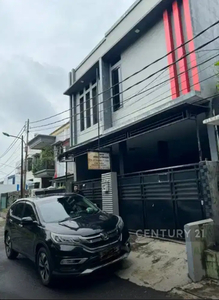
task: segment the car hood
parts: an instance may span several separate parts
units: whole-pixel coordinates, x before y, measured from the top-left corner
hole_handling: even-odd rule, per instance
[[[100,233],[100,232],[107,231],[107,232],[112,230],[115,229],[116,225],[118,221],[118,217],[114,215],[103,212],[99,212],[95,214],[83,215],[82,215],[76,218],[70,218],[62,222],[56,223],[49,223],[45,224],[47,230],[58,234],[73,235],[87,236]]]

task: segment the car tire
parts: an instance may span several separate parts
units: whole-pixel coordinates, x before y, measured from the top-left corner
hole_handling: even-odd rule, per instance
[[[10,236],[8,232],[5,237],[5,249],[6,255],[8,259],[12,260],[16,259],[19,253],[13,250],[12,247],[11,237]]]
[[[42,247],[43,248],[40,248],[37,254],[37,262],[36,260],[38,274],[39,274],[41,281],[43,285],[48,287],[52,286],[53,280],[52,271],[52,267],[51,258],[50,254],[46,248]]]

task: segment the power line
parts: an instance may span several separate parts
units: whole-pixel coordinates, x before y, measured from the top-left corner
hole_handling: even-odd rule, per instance
[[[165,58],[176,51],[177,50],[189,43],[200,36],[206,32],[210,29],[219,24],[219,21],[216,22],[206,28],[196,35],[191,39],[185,42],[179,46],[169,52],[161,57],[157,59],[151,63],[147,65],[141,69],[133,73],[129,76],[122,80],[116,84],[105,90],[97,94],[95,97],[99,96],[112,89],[116,86],[128,80],[134,76],[135,76],[148,68],[153,65]],[[219,36],[214,39],[213,39],[209,42],[208,42],[186,54],[171,64],[163,68],[152,74],[151,74],[149,78],[153,76],[171,66],[175,64],[181,60],[185,58],[189,55],[201,49],[217,39],[218,39]],[[51,116],[43,119],[30,122],[31,124],[41,122],[49,119],[62,114],[62,113],[70,111],[69,110],[69,109]],[[49,124],[53,124],[55,123],[51,123]],[[92,99],[94,98],[89,98]]]
[[[147,108],[165,100],[171,97],[171,94],[169,94],[169,95],[160,99],[156,100],[157,98],[150,99],[152,100],[146,104],[148,105],[142,106],[136,110],[134,112],[137,112]],[[80,137],[82,137],[84,135],[90,136],[88,135],[97,130],[97,128],[95,128],[87,132],[80,132]],[[133,113],[132,111],[131,113],[127,114],[120,118],[116,120],[119,121],[132,115],[133,115]],[[208,77],[200,81],[200,83],[210,79],[217,76],[217,74],[215,74],[213,75]],[[126,102],[134,98],[139,95],[134,95],[124,100],[123,102]],[[146,97],[148,95],[146,95],[136,100],[134,104],[139,101]],[[211,96],[204,99],[204,97],[202,100],[208,99],[213,97],[219,95],[219,94],[215,94]],[[208,68],[213,66],[211,65],[209,65],[209,66],[202,70],[201,72],[202,72]],[[162,96],[165,92],[164,92],[163,92],[157,97]],[[182,92],[187,89],[183,88],[185,89],[180,90],[180,92]],[[99,126],[101,127],[101,128],[105,126],[103,125]],[[194,84],[190,85],[192,86],[196,85]],[[166,91],[167,93],[169,90],[169,89]],[[192,75],[190,78],[191,79]],[[155,99],[156,101],[154,101]],[[79,118],[78,120],[80,120]],[[96,139],[96,136],[95,137]]]
[[[139,92],[133,96],[131,96],[123,102],[123,103],[135,97],[148,91],[152,90],[161,86],[166,83],[167,85],[170,81],[171,80],[175,78],[174,76],[171,78],[169,78],[159,83],[154,86],[147,89]],[[177,75],[178,77],[186,72],[187,72],[197,67],[198,66],[200,66],[213,59],[217,57],[219,55],[217,54],[210,58],[190,68],[186,71],[184,71],[180,73]],[[146,80],[152,76],[150,74],[149,76],[139,81],[121,92],[117,93],[119,94],[113,95],[116,96],[122,94],[134,87],[142,83]],[[70,117],[69,117],[50,123],[34,127],[32,127],[32,129],[46,127],[46,126],[58,123],[67,119],[68,119],[69,121]],[[98,106],[104,102],[104,101],[100,101],[96,106]],[[75,116],[80,115],[80,111],[79,113],[74,114],[71,116]],[[86,113],[86,111],[90,109],[91,108],[83,110],[84,113]],[[113,97],[109,97],[109,98],[105,100],[106,101],[111,99]],[[99,112],[103,111],[105,110],[99,110]],[[206,42],[204,45],[206,46]],[[166,69],[162,71],[164,71],[167,69],[165,68]],[[219,37],[219,36],[217,37],[218,39]],[[209,43],[208,41],[207,45]],[[203,45],[199,46],[202,47],[202,46]],[[202,58],[204,56],[203,54]],[[112,104],[111,107],[112,109]],[[77,120],[78,121],[81,119]],[[145,89],[144,87],[143,89]],[[157,80],[157,77],[156,78]]]
[[[19,139],[15,138],[14,139],[7,149],[5,151],[0,157],[1,160],[6,154],[8,154],[9,151],[14,147],[18,140]],[[21,136],[25,129],[24,130],[25,126],[23,126],[17,135],[17,136]]]

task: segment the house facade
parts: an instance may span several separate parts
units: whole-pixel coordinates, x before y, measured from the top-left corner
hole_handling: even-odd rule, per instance
[[[218,160],[217,142],[214,127],[203,124],[203,120],[211,116],[218,95],[216,90],[217,78],[214,65],[218,60],[219,41],[218,36],[218,24],[213,24],[219,20],[219,0],[138,0],[130,8],[108,31],[102,40],[80,64],[69,73],[69,88],[63,93],[69,97],[70,109],[70,148],[59,156],[59,160],[74,159],[76,167],[75,178],[78,182],[89,182],[100,179],[102,173],[112,171],[118,174],[120,206],[124,218],[135,220],[131,226],[148,227],[150,222],[146,212],[156,206],[151,200],[163,201],[160,207],[166,207],[166,213],[182,215],[182,220],[186,218],[189,222],[204,217],[197,181],[199,180],[199,162],[206,160]],[[93,152],[110,155],[110,164],[108,169],[89,169],[89,155]],[[185,217],[188,203],[178,204],[178,213],[172,201],[190,199],[192,209],[197,213],[191,218]],[[180,181],[185,188],[179,191],[181,196],[177,195],[177,189],[173,187]],[[162,210],[157,208],[156,212],[151,213],[152,217]],[[184,183],[191,179],[190,187]],[[164,185],[162,189],[161,181]]]
[[[67,182],[71,187],[74,175],[74,162],[69,161],[65,162],[58,162],[57,156],[68,150],[70,138],[70,126],[69,122],[68,122],[57,129],[48,135],[36,134],[34,138],[29,141],[28,145],[30,149],[29,152],[28,163],[27,182],[33,181],[33,184],[32,188],[46,188],[52,186],[52,185],[56,187],[65,186]]]

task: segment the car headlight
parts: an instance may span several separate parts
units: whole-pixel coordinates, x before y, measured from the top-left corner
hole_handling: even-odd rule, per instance
[[[57,244],[68,245],[78,245],[81,241],[80,237],[79,236],[69,235],[64,235],[53,233],[51,233],[51,238],[53,242]]]
[[[123,228],[124,227],[124,223],[121,217],[119,215],[118,218],[117,227],[121,232]]]

